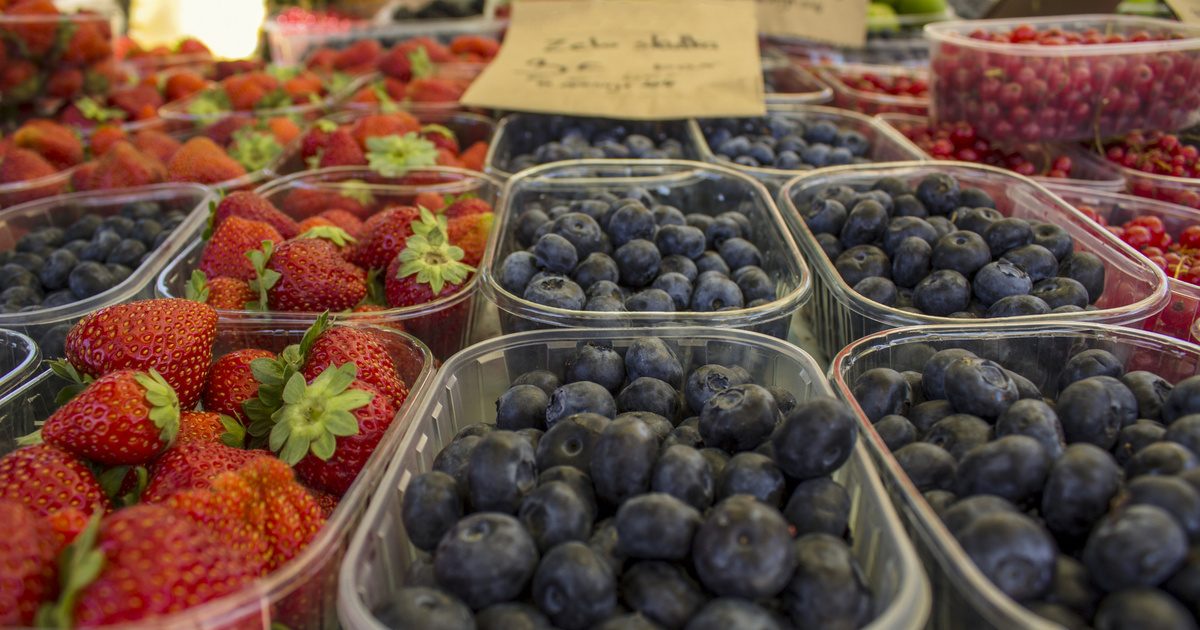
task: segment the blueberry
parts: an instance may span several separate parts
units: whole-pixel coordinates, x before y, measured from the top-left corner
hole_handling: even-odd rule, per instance
[[[509,602],[494,605],[480,611],[474,618],[475,627],[479,630],[507,630],[513,628],[520,628],[524,630],[554,630],[547,618],[536,608],[528,604],[516,602]],[[422,627],[418,624],[412,627]]]
[[[697,427],[693,426],[676,426],[662,443],[661,448],[666,449],[675,445],[680,445],[695,448],[700,448],[703,444],[703,440]]]
[[[619,247],[613,255],[619,270],[621,284],[631,287],[638,288],[649,285],[658,274],[661,256],[656,246],[650,241],[638,239],[630,241]]]
[[[438,453],[434,460],[433,470],[443,472],[455,478],[460,497],[466,500],[469,496],[469,464],[471,456],[481,440],[480,436],[466,436],[456,439]]]
[[[1082,284],[1070,278],[1062,277],[1055,277],[1043,280],[1034,284],[1029,294],[1042,300],[1052,309],[1064,306],[1087,307],[1089,296],[1087,290]]]
[[[830,158],[833,149],[829,145],[821,143],[815,143],[803,148],[800,153],[800,157],[803,163],[819,168],[831,165]]]
[[[953,177],[943,174],[932,174],[925,177],[918,183],[915,193],[916,197],[923,203],[930,213],[946,215],[960,205],[960,188],[958,182]]]
[[[1049,223],[1039,223],[1033,226],[1033,243],[1048,249],[1060,262],[1073,252],[1074,246],[1072,237],[1065,229],[1057,225]]]
[[[591,506],[567,483],[560,481],[551,481],[540,485],[523,498],[517,514],[519,521],[525,526],[537,545],[539,551],[543,553],[557,545],[569,541],[587,541],[591,534],[593,514]]]
[[[1024,316],[1039,315],[1050,313],[1050,307],[1041,299],[1032,295],[1016,295],[1000,299],[988,307],[984,316],[988,318],[998,318]]]
[[[617,396],[616,401],[618,410],[622,412],[644,411],[654,413],[664,417],[674,422],[679,418],[682,402],[679,393],[670,385],[659,379],[650,377],[639,377],[630,382]]]
[[[1023,435],[1008,435],[969,450],[958,464],[956,492],[959,496],[968,496],[976,494],[991,494],[1005,498],[1020,506],[1035,500],[1044,483],[1051,464],[1049,456],[1037,440]]]
[[[957,229],[951,221],[947,217],[941,216],[931,216],[926,218],[926,221],[937,231],[939,239],[953,232]]]
[[[727,277],[713,277],[705,278],[703,276],[698,280],[694,291],[691,296],[691,311],[710,312],[732,307],[737,308],[742,308],[744,304],[744,297],[738,285]]]
[[[496,422],[499,429],[514,431],[526,428],[542,428],[546,427],[545,412],[549,397],[538,387],[531,385],[518,385],[512,387],[502,394],[496,403],[497,410]]]
[[[674,497],[698,510],[707,509],[712,503],[715,495],[716,479],[710,465],[701,453],[694,448],[676,444],[666,449],[656,463],[652,474],[651,491],[658,493],[665,493]]]
[[[766,271],[756,266],[747,266],[739,269],[735,274],[734,278],[744,298],[747,302],[761,299],[770,301],[776,299],[776,285]]]
[[[889,277],[891,272],[891,262],[886,254],[880,249],[872,245],[858,245],[845,250],[836,258],[834,265],[844,281],[852,287],[864,279],[870,277]]]
[[[112,276],[114,285],[119,284],[132,275],[132,269],[123,265],[110,263],[105,265]]]
[[[63,233],[63,241],[71,241],[79,239],[90,239],[102,223],[102,219],[99,215],[91,214],[85,214],[73,222]]]
[[[602,297],[611,297],[620,301],[624,299],[625,293],[614,281],[600,280],[591,285],[586,291],[587,298]]]
[[[556,389],[549,398],[549,403],[545,411],[546,425],[552,428],[558,421],[577,413],[588,412],[611,418],[617,414],[616,402],[604,385],[589,381],[578,381],[565,384]]]
[[[851,130],[844,130],[839,132],[834,142],[835,146],[847,149],[853,155],[857,157],[864,156],[867,150],[870,146],[870,142],[862,133]]]
[[[120,264],[132,267],[136,267],[140,258],[147,252],[147,246],[140,241],[132,238],[127,238],[122,240],[110,251],[106,261],[111,264]]]
[[[762,254],[754,244],[742,238],[735,237],[724,241],[719,247],[719,254],[732,271],[736,271],[743,267],[752,265],[761,267],[763,260]]]
[[[387,627],[414,627],[432,630],[459,630],[463,628],[475,628],[475,623],[471,610],[461,601],[438,588],[405,586],[389,594],[387,603],[373,614]]]
[[[818,234],[816,237],[817,242],[822,251],[830,260],[834,260],[842,253],[843,249],[840,241],[837,236],[830,234]]]
[[[931,260],[932,268],[940,270],[951,270],[956,271],[966,277],[970,277],[982,267],[992,260],[987,244],[981,236],[973,232],[960,230],[941,237],[933,247]]]
[[[1172,597],[1156,589],[1148,588],[1132,588],[1110,594],[1100,604],[1093,622],[1096,628],[1102,630],[1114,630],[1120,628],[1156,628],[1186,630],[1195,630],[1196,622],[1191,612]]]
[[[971,290],[970,284],[961,272],[948,269],[941,269],[928,275],[917,284],[913,290],[913,305],[922,312],[937,316],[947,316],[953,313],[966,310],[970,302]],[[935,248],[934,257],[938,253]]]
[[[589,471],[595,485],[598,496],[617,505],[629,498],[645,492],[648,487],[658,452],[658,438],[647,424],[634,418],[624,417],[608,424],[594,443]]]
[[[784,475],[770,458],[757,453],[743,452],[736,455],[728,461],[717,481],[715,498],[719,501],[734,495],[742,494],[752,496],[766,504],[776,508],[781,507],[786,486]]]
[[[610,391],[618,391],[625,380],[624,361],[620,354],[610,345],[594,342],[588,342],[579,346],[564,362],[565,377],[567,382],[588,381],[599,384]]]
[[[883,205],[874,200],[864,200],[857,203],[850,211],[840,232],[840,239],[845,247],[866,244],[872,244],[882,240],[889,225],[889,216]]]
[[[885,252],[890,256],[894,257],[897,250],[902,243],[910,238],[916,238],[923,241],[931,247],[940,238],[937,232],[931,224],[923,219],[915,217],[896,217],[889,222],[882,239]]]
[[[550,550],[541,561],[533,577],[532,590],[533,599],[539,609],[547,615],[555,626],[568,630],[583,630],[609,617],[617,609],[617,589],[615,577],[604,559],[587,545],[579,542],[567,542]]]
[[[1113,449],[1113,453],[1119,464],[1124,465],[1139,451],[1157,442],[1162,441],[1167,429],[1156,421],[1140,419],[1122,428],[1118,434],[1117,442]]]
[[[673,350],[664,342],[660,339],[655,337],[643,337],[634,341],[626,350],[625,361],[627,379],[631,382],[643,376],[648,376],[665,382],[674,387],[681,387],[683,382],[683,369]]]
[[[1024,271],[1035,284],[1054,277],[1058,274],[1058,261],[1050,251],[1040,245],[1030,244],[1010,249],[1003,253],[1001,260],[1009,262]]]
[[[524,590],[538,564],[538,553],[534,542],[518,520],[506,514],[482,512],[464,517],[442,538],[434,555],[434,568],[438,583],[474,609],[478,609],[514,599]]]
[[[873,425],[876,432],[891,452],[915,441],[918,437],[916,427],[907,418],[897,415],[886,415]]]
[[[1004,216],[994,209],[985,207],[964,207],[956,208],[949,218],[956,229],[971,232],[983,236],[991,225],[1004,219]]]
[[[961,461],[967,452],[976,447],[985,444],[991,436],[991,426],[978,417],[968,414],[952,414],[934,424],[923,438],[924,441],[941,447],[951,454],[955,459]]]
[[[1077,281],[1084,286],[1088,294],[1088,303],[1095,303],[1102,295],[1105,285],[1106,270],[1104,262],[1097,256],[1089,252],[1074,252],[1062,259],[1059,268],[1059,275]]]
[[[1060,388],[1064,388],[1068,385],[1082,379],[1094,376],[1106,376],[1119,379],[1123,375],[1124,371],[1122,362],[1110,352],[1100,349],[1091,349],[1077,353],[1068,360],[1061,373],[1058,382]]]
[[[1197,548],[1192,546],[1185,564],[1176,573],[1163,584],[1161,588],[1189,607],[1194,607],[1200,600],[1200,557],[1197,553]]]
[[[618,537],[614,518],[608,518],[596,523],[593,527],[593,533],[587,544],[605,563],[615,575],[620,575],[626,558],[618,551]]]
[[[1000,590],[1014,599],[1032,599],[1044,595],[1052,585],[1057,553],[1054,541],[1047,531],[1029,517],[1015,512],[1001,511],[980,516],[961,531],[958,539],[964,550],[984,575]]]
[[[774,596],[785,587],[796,566],[796,559],[788,524],[778,511],[748,496],[737,495],[722,501],[709,512],[696,533],[693,546],[693,563],[700,581],[710,590],[719,595],[754,599]]]
[[[991,223],[982,234],[989,247],[993,257],[999,257],[1014,249],[1029,245],[1033,242],[1033,229],[1027,221],[1015,218],[1004,218]]]
[[[790,413],[798,404],[796,397],[789,391],[781,387],[775,386],[769,386],[767,389],[772,395],[776,402],[776,404],[782,414]]]
[[[983,304],[988,306],[1005,297],[1028,294],[1032,288],[1033,284],[1029,276],[1017,266],[1009,262],[1001,260],[984,265],[976,274],[972,283],[975,297]]]
[[[117,233],[110,229],[101,229],[95,233],[88,245],[80,255],[81,260],[98,262],[105,261],[121,241],[121,237]]]
[[[663,257],[659,269],[659,278],[668,274],[677,274],[681,275],[690,282],[695,280],[699,272],[696,264],[691,259],[678,255]]]
[[[689,376],[685,385],[684,392],[686,401],[693,412],[699,413],[710,398],[730,387],[742,383],[737,375],[730,369],[724,366],[713,364],[708,364],[694,370]]]
[[[913,403],[913,393],[907,380],[898,372],[889,368],[874,368],[865,372],[855,380],[852,391],[868,420],[873,423],[887,415],[896,414],[904,415]]]
[[[780,417],[780,413],[770,392],[758,385],[745,384],[730,387],[709,398],[701,411],[699,430],[706,444],[734,452],[752,450],[770,435]]]
[[[955,537],[960,536],[963,531],[977,520],[983,516],[996,513],[1020,513],[1018,507],[1009,501],[998,496],[983,494],[964,498],[954,502],[939,514],[948,531]]]
[[[506,256],[497,274],[497,280],[501,287],[512,293],[522,294],[532,278],[537,273],[536,264],[536,259],[532,253],[524,251],[517,251]]]
[[[1161,417],[1164,422],[1170,423],[1182,416],[1200,413],[1200,376],[1191,376],[1176,383],[1166,396],[1161,409]]]
[[[732,158],[748,154],[751,148],[751,143],[748,137],[742,136],[736,136],[725,141],[717,146],[717,153],[724,156]]]
[[[676,310],[675,303],[670,294],[660,289],[650,288],[638,292],[625,299],[624,306],[627,311],[634,312],[672,312]]]
[[[615,261],[605,253],[593,252],[583,260],[579,262],[572,272],[572,277],[578,285],[586,291],[592,285],[599,281],[617,282],[619,278],[619,270]]]
[[[1161,508],[1171,515],[1187,536],[1190,541],[1196,541],[1200,534],[1200,493],[1187,482],[1176,477],[1162,476],[1143,476],[1132,480],[1126,487],[1125,505],[1151,505]]]
[[[59,249],[52,252],[47,258],[39,273],[39,278],[44,288],[48,290],[55,290],[67,287],[70,273],[79,261],[71,251],[64,249]]]
[[[599,251],[603,232],[600,226],[594,218],[582,212],[568,212],[555,219],[551,228],[551,233],[562,237],[572,245],[580,258],[586,258],[589,254]]]
[[[1182,445],[1171,442],[1158,442],[1145,447],[1135,453],[1125,465],[1126,478],[1133,478],[1144,475],[1175,475],[1197,467],[1198,463],[1195,454]]]
[[[896,246],[891,256],[891,278],[898,287],[912,288],[918,285],[920,281],[929,275],[931,270],[932,248],[930,244],[921,238],[915,237],[907,237]]]
[[[785,625],[766,609],[752,602],[737,598],[715,598],[698,611],[687,624],[686,630],[727,630],[731,628],[742,630],[784,630]]]
[[[1109,514],[1100,521],[1088,538],[1082,557],[1092,579],[1102,588],[1108,591],[1115,591],[1127,588],[1156,586],[1164,581],[1183,564],[1187,554],[1187,540],[1184,532],[1167,511],[1151,505],[1133,505]]]
[[[414,477],[403,494],[402,517],[406,531],[414,546],[425,551],[433,551],[446,532],[450,530],[463,515],[463,507],[454,477],[442,472],[430,471]]]
[[[628,203],[613,211],[608,224],[608,234],[614,245],[618,247],[634,240],[652,240],[658,229],[654,214],[640,203]]]
[[[914,217],[923,219],[928,217],[929,213],[922,202],[910,193],[893,195],[893,217]]]
[[[592,514],[596,513],[597,505],[593,485],[587,473],[575,466],[562,465],[545,467],[539,475],[538,480],[539,487],[554,482],[560,482],[567,485],[583,500],[585,505]]]
[[[546,306],[571,310],[577,310],[582,309],[586,300],[583,290],[579,285],[567,278],[558,276],[547,276],[531,280],[523,293],[524,299]]]
[[[575,247],[565,238],[557,234],[552,233],[541,236],[535,244],[533,251],[538,267],[556,273],[566,274],[572,272],[578,263],[578,254]]]
[[[536,463],[534,450],[529,441],[512,432],[498,430],[483,436],[471,453],[467,471],[471,503],[476,510],[515,513],[524,495],[531,491],[536,484]]]
[[[923,492],[930,490],[948,490],[954,487],[957,470],[957,464],[953,456],[943,449],[935,445],[922,442],[916,442],[901,448],[893,453],[894,458],[908,476],[917,489]]]
[[[1057,401],[1056,408],[1068,443],[1087,442],[1108,450],[1115,444],[1118,432],[1123,426],[1133,423],[1137,418],[1137,402],[1132,393],[1123,383],[1109,376],[1096,376],[1083,379],[1072,383],[1061,391]]]
[[[680,560],[686,557],[691,547],[693,535],[701,520],[699,511],[674,496],[664,493],[649,493],[628,499],[618,509],[615,520],[618,533],[618,546],[620,553],[629,558],[669,560]]]
[[[1065,447],[1065,439],[1062,427],[1054,410],[1041,399],[1023,399],[1015,402],[1000,415],[995,426],[995,433],[998,438],[1007,435],[1023,435],[1036,439],[1043,447],[1052,460],[1057,460]]]
[[[837,235],[841,233],[848,220],[848,211],[844,205],[835,199],[815,199],[802,212],[802,217],[806,224],[813,233],[818,234],[825,233]],[[859,218],[860,222],[864,217],[860,214]],[[724,237],[741,236],[739,234]]]
[[[41,307],[45,308],[53,308],[74,303],[77,300],[69,289],[61,289],[63,290],[54,291],[46,294],[42,301]],[[45,351],[43,344],[43,353]]]
[[[795,574],[788,583],[784,596],[785,607],[793,624],[800,628],[856,628],[867,624],[872,614],[872,598],[861,569],[847,544],[839,538],[825,534],[817,533],[801,536],[795,540],[794,546],[797,562]]]
[[[534,385],[540,388],[548,395],[552,394],[554,390],[560,386],[561,382],[555,374],[545,370],[535,370],[525,373],[513,380],[512,386],[521,385]]]
[[[716,252],[710,250],[705,252],[699,257],[695,261],[698,273],[697,280],[699,280],[700,274],[710,271],[716,272],[724,276],[729,276],[732,272],[725,260]]]
[[[633,609],[666,628],[682,628],[688,621],[707,601],[707,597],[702,590],[682,569],[671,563],[655,561],[647,561],[634,564],[622,577],[620,583],[621,598]]]
[[[44,227],[28,233],[19,238],[16,244],[16,251],[20,252],[37,253],[57,247],[64,242],[64,232],[61,228],[53,227]]]
[[[847,405],[835,399],[824,397],[817,397],[799,404],[787,415],[771,437],[776,463],[791,479],[802,480],[829,475],[839,468],[849,457],[857,437],[857,419]]]
[[[71,272],[68,280],[70,288],[75,297],[81,300],[102,293],[115,286],[114,278],[109,270],[97,262],[88,261],[79,263]]]
[[[1091,582],[1085,566],[1076,559],[1060,553],[1056,560],[1054,579],[1051,588],[1045,597],[1046,601],[1064,608],[1084,618],[1091,618],[1100,597],[1099,591]]]
[[[660,230],[667,226],[687,226],[686,216],[677,208],[663,204],[659,204],[652,207],[651,211]]]
[[[804,481],[796,485],[783,512],[788,521],[795,529],[797,537],[812,533],[820,533],[840,537],[847,531],[850,516],[851,500],[845,488],[828,477],[820,477]]]
[[[1119,378],[1133,393],[1138,403],[1138,417],[1153,420],[1161,419],[1164,405],[1173,389],[1172,385],[1167,381],[1159,376],[1147,371],[1132,371]]]
[[[820,121],[807,127],[803,134],[805,140],[810,143],[815,142],[830,144],[834,143],[838,135],[839,131],[838,127],[832,122],[828,121]]]

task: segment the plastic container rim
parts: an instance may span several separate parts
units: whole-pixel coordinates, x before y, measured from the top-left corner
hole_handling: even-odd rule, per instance
[[[40,348],[30,336],[15,330],[0,328],[0,338],[8,338],[21,344],[27,352],[20,362],[7,373],[0,375],[0,396],[1,396],[18,387],[29,374],[33,372],[40,361]]]
[[[957,20],[927,24],[923,27],[926,38],[932,40],[931,45],[937,42],[949,42],[1003,54],[1025,56],[1058,57],[1115,55],[1170,52],[1200,48],[1200,26],[1156,18],[1135,16],[1106,14],[1084,14],[1078,15],[1029,18],[1010,18],[975,20]],[[1061,24],[1065,22],[1083,24],[1096,22],[1125,24],[1131,26],[1156,27],[1186,36],[1181,39],[1097,44],[1068,44],[1057,46],[1046,46],[1034,43],[1001,43],[969,38],[966,33],[976,29],[989,30],[1008,26],[1027,25],[1037,27],[1048,24]]]
[[[931,72],[926,68],[912,68],[903,66],[859,63],[842,63],[815,66],[814,69],[820,78],[830,85],[837,92],[843,92],[855,98],[887,105],[930,108],[932,100],[930,96],[896,95],[861,90],[846,84],[842,77],[846,72],[873,73],[893,76],[897,75],[914,76],[929,81]]]

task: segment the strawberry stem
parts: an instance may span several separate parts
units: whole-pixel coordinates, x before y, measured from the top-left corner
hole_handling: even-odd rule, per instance
[[[277,283],[281,276],[279,272],[271,270],[266,267],[273,253],[274,247],[273,242],[269,240],[263,240],[261,250],[252,250],[244,253],[252,263],[257,277],[249,283],[250,289],[259,294],[259,299],[245,304],[248,310],[266,311],[269,307],[268,291]]]
[[[134,379],[146,389],[145,400],[151,407],[149,418],[160,430],[159,438],[168,446],[173,444],[178,433],[180,420],[180,403],[175,391],[165,380],[157,370],[150,369],[148,373],[139,373],[135,375]]]
[[[284,405],[272,416],[274,423],[269,435],[269,448],[278,454],[279,458],[290,465],[294,465],[310,453],[325,461],[335,453],[337,437],[356,435],[359,431],[358,422],[352,411],[370,403],[375,394],[359,389],[348,389],[357,376],[357,367],[352,362],[341,366],[332,366],[323,371],[312,383],[305,383],[303,375],[298,373],[292,375],[283,390]]]
[[[198,269],[193,271],[185,288],[185,297],[190,300],[202,303],[206,303],[209,295],[209,291],[206,274],[202,271]]]
[[[74,610],[79,594],[99,576],[104,567],[106,560],[104,555],[96,546],[101,520],[101,511],[95,511],[86,526],[74,540],[63,551],[58,558],[59,580],[61,594],[57,602],[42,604],[36,615],[36,625],[40,627],[61,628],[71,628],[74,624]]]

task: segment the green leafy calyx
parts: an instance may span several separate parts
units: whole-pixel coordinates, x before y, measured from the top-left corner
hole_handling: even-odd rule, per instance
[[[229,155],[238,162],[248,171],[257,171],[266,167],[283,152],[284,147],[272,133],[261,131],[257,131],[249,127],[245,127],[236,131],[232,136],[232,143],[228,151]]]
[[[133,377],[145,390],[145,400],[150,406],[149,418],[160,431],[159,436],[163,443],[169,446],[173,444],[178,434],[180,421],[180,403],[175,391],[157,370],[151,369],[147,372],[139,372]]]
[[[436,165],[437,149],[433,143],[421,137],[416,132],[410,132],[403,135],[392,135],[368,138],[367,143],[367,156],[369,168],[373,171],[386,177],[398,177],[411,168]]]
[[[74,626],[74,611],[76,602],[81,591],[93,582],[99,576],[105,565],[106,559],[104,555],[96,546],[99,533],[102,513],[98,510],[93,513],[86,526],[75,539],[63,550],[58,559],[60,594],[58,602],[43,604],[36,614],[36,623],[37,627],[70,628]]]
[[[302,238],[323,239],[331,242],[339,247],[344,247],[349,244],[358,241],[344,230],[334,226],[321,225],[309,229],[297,236],[297,238]]]
[[[202,271],[198,269],[193,271],[185,288],[185,297],[190,300],[202,303],[206,303],[209,296],[209,289],[206,274]]]
[[[323,461],[329,459],[336,449],[336,438],[353,435],[359,432],[358,420],[352,412],[370,403],[375,394],[362,390],[349,388],[357,376],[357,368],[353,363],[340,366],[330,366],[310,383],[306,383],[301,373],[292,374],[282,392],[283,406],[273,414],[273,424],[269,437],[269,447],[286,463],[294,465],[310,453]]]
[[[401,279],[413,276],[416,283],[428,284],[434,295],[439,295],[447,283],[457,285],[465,281],[475,269],[461,261],[466,254],[462,249],[449,243],[447,232],[447,218],[443,215],[434,216],[429,210],[420,207],[421,220],[413,223],[414,234],[406,241],[406,247],[399,256],[401,262],[396,277]]]

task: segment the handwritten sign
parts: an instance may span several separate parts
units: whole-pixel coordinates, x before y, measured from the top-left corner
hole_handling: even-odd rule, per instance
[[[1182,22],[1196,24],[1200,24],[1200,0],[1166,0],[1166,3]]]
[[[844,46],[861,47],[865,43],[867,27],[867,2],[863,0],[756,0],[760,32],[767,35],[804,38]]]
[[[512,17],[501,52],[460,99],[467,105],[510,110],[635,119],[666,119],[691,117],[746,116],[765,114],[764,91],[756,33],[755,5],[747,0],[520,0],[514,4]]]

